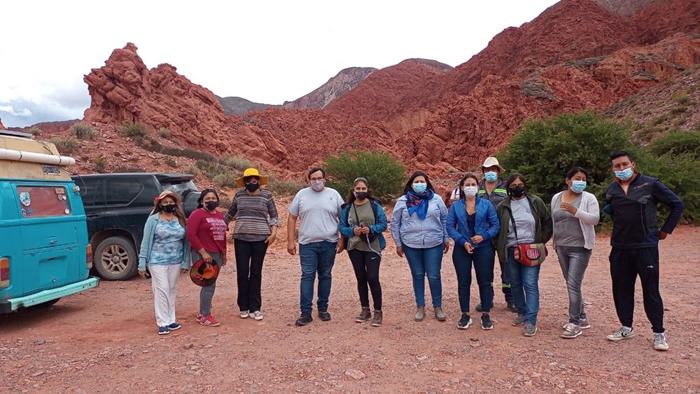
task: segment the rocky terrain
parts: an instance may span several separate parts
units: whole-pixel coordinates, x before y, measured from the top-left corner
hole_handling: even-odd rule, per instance
[[[331,78],[323,85],[311,92],[293,101],[288,101],[283,104],[283,107],[297,109],[309,109],[313,108],[320,109],[325,107],[333,101],[341,97],[359,85],[365,79],[377,69],[370,67],[351,67],[341,70],[338,74]]]
[[[230,115],[243,115],[251,111],[259,111],[268,108],[272,107],[276,107],[276,105],[258,103],[250,101],[244,98],[240,97],[218,97],[217,95],[217,99],[223,108],[225,114]]]

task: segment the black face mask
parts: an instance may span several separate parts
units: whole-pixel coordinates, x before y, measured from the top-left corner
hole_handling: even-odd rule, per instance
[[[166,205],[162,205],[162,210],[167,213],[175,213],[177,209],[177,206],[174,204],[170,204]]]
[[[526,194],[526,188],[523,186],[517,186],[515,187],[510,187],[509,186],[508,191],[510,195],[516,198],[520,198]]]
[[[207,210],[212,211],[216,209],[219,205],[219,201],[209,201],[204,204]]]
[[[357,200],[364,200],[367,198],[368,194],[367,192],[356,192],[354,193]]]
[[[259,183],[246,183],[245,186],[246,190],[250,192],[254,192],[259,189],[260,185]]]

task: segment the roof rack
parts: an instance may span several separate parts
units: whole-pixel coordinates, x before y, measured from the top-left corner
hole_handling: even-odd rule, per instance
[[[3,129],[0,129],[0,135],[5,135],[17,137],[33,139],[33,135],[29,133],[19,131],[15,131]]]

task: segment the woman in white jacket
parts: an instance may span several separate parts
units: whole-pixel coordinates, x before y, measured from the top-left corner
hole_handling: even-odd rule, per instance
[[[565,179],[567,189],[553,196],[551,203],[551,208],[553,223],[553,242],[567,286],[569,302],[569,321],[564,324],[561,336],[565,338],[574,338],[582,334],[582,329],[591,328],[584,310],[584,304],[581,289],[584,274],[590,259],[595,240],[595,231],[594,227],[599,221],[599,203],[593,194],[584,191],[588,175],[585,169],[576,166],[567,172]]]

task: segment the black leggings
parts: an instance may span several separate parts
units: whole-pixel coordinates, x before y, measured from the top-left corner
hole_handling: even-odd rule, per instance
[[[250,312],[259,311],[261,307],[261,284],[263,263],[267,248],[267,244],[263,241],[255,242],[251,242],[234,239],[237,275],[238,293],[237,302],[241,311],[249,310]]]
[[[373,300],[373,305],[375,310],[381,310],[382,306],[382,293],[379,278],[379,269],[381,260],[381,256],[376,253],[356,250],[349,250],[348,254],[353,266],[357,282],[357,286],[361,304],[362,307],[369,307],[368,285],[371,291]]]

